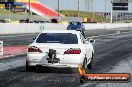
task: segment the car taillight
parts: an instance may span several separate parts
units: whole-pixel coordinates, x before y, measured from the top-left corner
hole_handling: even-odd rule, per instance
[[[76,49],[77,48],[72,49],[74,48],[71,48],[69,49],[63,53],[66,54],[80,54],[81,52],[82,51],[78,48]]]
[[[28,49],[28,52],[37,52],[42,53],[42,52],[39,48],[34,46],[30,46]]]

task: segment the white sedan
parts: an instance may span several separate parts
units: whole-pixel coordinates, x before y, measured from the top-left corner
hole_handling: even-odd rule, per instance
[[[62,68],[66,67],[75,68],[79,67],[80,64],[84,64],[83,65],[85,69],[90,68],[92,68],[92,63],[94,51],[92,44],[93,40],[89,40],[85,39],[83,35],[82,35],[80,31],[70,30],[45,30],[39,34],[31,45],[29,45],[27,52],[26,67],[26,71],[31,70],[31,69],[34,65],[36,68],[37,64],[39,66],[51,67]]]

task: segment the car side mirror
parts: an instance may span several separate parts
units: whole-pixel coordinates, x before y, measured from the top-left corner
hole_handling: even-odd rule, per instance
[[[37,37],[33,37],[33,40],[37,39],[35,38]]]
[[[95,43],[95,40],[93,39],[89,39],[90,44],[91,43]]]

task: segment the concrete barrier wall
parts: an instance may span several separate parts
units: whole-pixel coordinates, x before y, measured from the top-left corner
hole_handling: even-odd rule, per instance
[[[39,26],[40,25],[30,24],[16,24],[4,23],[6,24],[2,23],[4,24],[0,24],[0,34],[10,34],[23,33],[32,33],[39,32],[40,31]]]
[[[53,24],[49,23],[46,23],[48,24],[43,24],[45,30],[66,30],[67,29],[67,25],[60,24],[56,24],[52,23]]]
[[[41,24],[27,23],[29,24],[25,23],[17,24],[4,23],[1,23],[0,26],[0,34],[12,34],[27,33],[38,33],[44,30],[48,30],[46,29],[50,30],[61,29],[63,29],[63,30],[67,28],[67,25],[57,24],[48,24],[50,23],[42,24]]]
[[[0,34],[12,34],[27,33],[38,33],[44,30],[57,30],[61,29],[62,30],[66,30],[67,26],[68,25],[58,24],[53,24],[49,23],[41,24],[27,23],[29,24],[24,23],[16,24],[5,23],[1,23],[0,26]],[[132,23],[124,23],[110,24],[108,23],[104,24],[99,23],[95,24],[84,24],[84,25],[86,29],[86,30],[95,29],[108,29],[119,28],[132,27]]]
[[[103,23],[99,23],[95,24],[84,24],[84,25],[86,29],[86,30],[95,29],[108,29],[119,28],[123,28],[132,27],[132,23],[118,23],[112,24],[108,23],[102,24]]]

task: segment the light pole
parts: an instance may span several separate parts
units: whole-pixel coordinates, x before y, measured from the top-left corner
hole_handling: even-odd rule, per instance
[[[31,7],[31,0],[29,0],[29,16],[31,13],[30,14]]]
[[[111,14],[110,23],[114,22],[113,21],[113,17],[112,19],[113,13],[113,1],[111,1],[111,12],[110,16]]]
[[[86,11],[87,7],[87,0],[85,0],[85,6],[84,10]]]
[[[10,13],[11,9],[11,4],[9,4],[9,13]],[[9,21],[11,17],[10,16],[9,14],[9,19]]]
[[[90,5],[91,1],[89,0],[88,1],[88,10],[90,13]]]
[[[29,0],[29,22],[31,18],[30,19],[31,13],[31,0]]]
[[[90,0],[85,0],[85,11],[88,11],[89,1]]]
[[[60,15],[60,0],[58,0],[58,18]]]
[[[92,10],[93,18],[92,16],[93,20],[95,15],[94,12],[94,4],[93,0],[92,1]]]
[[[107,11],[106,6],[107,0],[105,0],[105,16],[104,14],[105,18],[105,21],[107,21]]]
[[[78,1],[78,17],[80,17],[80,4],[79,0]]]

